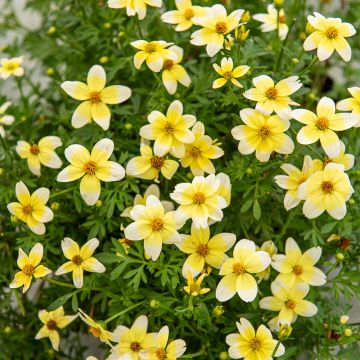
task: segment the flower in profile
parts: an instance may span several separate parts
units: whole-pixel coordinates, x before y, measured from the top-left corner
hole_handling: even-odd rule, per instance
[[[46,136],[41,139],[37,144],[30,144],[27,142],[22,140],[17,142],[16,151],[22,159],[27,159],[28,166],[31,172],[35,175],[40,176],[41,174],[41,164],[47,167],[57,169],[61,167],[62,163],[61,159],[59,157],[55,152],[56,148],[61,146],[62,142],[60,138],[56,136]]]
[[[172,211],[165,213],[163,206],[159,199],[153,195],[149,195],[146,200],[146,205],[135,205],[130,213],[131,217],[134,221],[125,228],[125,237],[130,240],[135,241],[140,240],[144,240],[144,244],[145,254],[150,257],[153,261],[157,260],[161,252],[163,243],[172,244],[179,240],[180,236],[177,230],[183,225],[175,220],[174,212]]]
[[[173,10],[165,12],[161,16],[162,21],[166,23],[172,24],[176,24],[175,31],[182,32],[180,31],[185,31],[192,27],[194,24],[192,19],[195,17],[200,16],[204,13],[204,9],[200,6],[196,6],[192,5],[192,0],[175,0],[177,10]]]
[[[244,65],[235,67],[234,69],[233,65],[233,61],[230,57],[228,58],[224,57],[221,61],[221,66],[216,64],[212,64],[215,70],[221,77],[214,81],[212,86],[214,89],[219,88],[225,85],[229,80],[234,85],[240,88],[244,87],[239,83],[237,79],[245,75],[249,71],[250,67]]]
[[[16,57],[8,59],[9,58],[4,58],[0,59],[0,76],[2,79],[6,79],[10,77],[12,75],[15,77],[20,77],[24,75],[24,70],[22,67],[23,58],[22,56],[20,57]]]
[[[172,55],[172,59],[168,58],[165,58],[163,64],[162,81],[166,89],[169,94],[175,94],[176,90],[177,90],[178,82],[187,88],[191,83],[191,79],[183,66],[179,65],[183,58],[183,49],[175,45],[169,47],[169,51],[176,55],[176,60]]]
[[[195,280],[193,276],[190,271],[189,271],[186,276],[187,281],[187,285],[183,288],[185,292],[191,296],[195,296],[202,295],[207,293],[212,289],[208,288],[202,288],[201,286],[202,282],[207,275],[206,273],[201,274],[198,279]]]
[[[293,238],[287,238],[285,246],[285,255],[281,254],[275,255],[272,260],[272,267],[280,273],[277,277],[276,280],[290,287],[299,283],[305,283],[312,286],[323,286],[326,282],[326,277],[324,273],[314,265],[320,260],[322,251],[321,247],[314,247],[309,249],[303,253],[296,242]]]
[[[70,324],[74,320],[77,318],[77,315],[65,315],[64,311],[63,306],[61,306],[53,311],[40,310],[38,314],[40,320],[44,325],[38,332],[35,337],[36,340],[38,340],[45,337],[49,337],[51,343],[54,350],[58,351],[60,339],[59,330],[64,328]]]
[[[154,155],[151,147],[147,145],[141,145],[140,150],[141,155],[133,158],[127,163],[126,170],[126,174],[129,176],[133,176],[141,179],[158,181],[160,173],[166,178],[170,180],[173,176],[178,168],[179,165],[177,161],[169,159],[163,156],[158,156]]]
[[[154,72],[159,72],[163,67],[165,59],[176,61],[178,57],[176,53],[166,48],[173,44],[165,41],[153,41],[137,40],[130,43],[135,48],[139,50],[134,57],[134,64],[135,68],[139,70],[143,62],[146,61],[148,68]]]
[[[21,271],[16,273],[13,282],[8,286],[11,288],[18,288],[23,286],[23,294],[27,291],[31,284],[32,278],[40,278],[45,276],[51,273],[51,270],[42,265],[39,265],[42,259],[43,255],[43,245],[40,243],[36,243],[31,250],[28,256],[27,256],[20,247],[18,256],[17,263]]]
[[[90,154],[86,148],[80,145],[76,144],[71,145],[65,149],[65,155],[70,164],[59,173],[57,177],[57,181],[62,182],[70,182],[82,178],[80,184],[80,193],[86,204],[91,206],[94,205],[99,198],[101,189],[101,181],[109,182],[118,181],[125,177],[125,170],[120,164],[108,160],[112,154],[114,148],[114,144],[112,140],[106,138],[97,142],[94,146]]]
[[[314,16],[310,15],[307,17],[308,21],[314,30],[306,39],[303,45],[306,52],[317,49],[317,55],[320,61],[323,61],[329,58],[333,53],[335,49],[345,62],[349,62],[351,58],[351,48],[345,38],[353,36],[356,32],[355,28],[351,24],[342,22],[340,18],[326,18],[322,15],[320,13],[314,12]]]
[[[234,30],[239,25],[241,17],[245,10],[239,9],[234,11],[228,15],[224,6],[220,4],[216,4],[206,10],[204,14],[200,14],[199,16],[193,17],[193,22],[203,28],[196,31],[191,35],[191,44],[198,46],[206,45],[206,49],[208,56],[212,57],[222,49],[225,41],[225,36]]]
[[[278,250],[275,244],[272,240],[268,240],[263,243],[262,243],[261,247],[256,247],[257,251],[264,251],[268,253],[272,261],[274,257],[277,254]],[[271,271],[271,267],[270,266],[267,268],[262,272],[256,274],[256,277],[261,280],[268,280],[270,276]]]
[[[230,357],[235,359],[244,358],[244,360],[254,360],[259,359],[273,360],[272,355],[277,345],[277,340],[273,339],[271,332],[265,325],[260,325],[256,331],[248,320],[244,318],[240,318],[240,322],[236,323],[239,333],[235,333],[229,334],[226,338],[226,342],[230,347],[228,351]],[[283,355],[285,351],[284,345],[280,344],[277,349],[274,355],[276,357]]]
[[[259,304],[260,308],[279,312],[278,318],[278,322],[282,324],[286,323],[289,324],[293,323],[297,318],[297,316],[312,317],[317,313],[318,309],[313,303],[304,299],[308,293],[310,288],[308,284],[302,283],[289,287],[288,284],[283,284],[277,281],[273,281],[271,284],[271,289],[273,296],[265,297],[260,300]]]
[[[89,332],[95,337],[99,338],[100,340],[101,341],[106,343],[111,346],[110,340],[111,342],[113,337],[113,336],[112,332],[108,331],[109,330],[104,329],[102,325],[94,320],[81,309],[79,307],[78,311],[80,317],[83,322],[89,326]]]
[[[278,10],[270,3],[267,8],[267,13],[261,13],[253,15],[253,19],[262,23],[260,27],[262,32],[269,32],[278,30],[278,34],[281,40],[283,40],[286,38],[289,28],[285,21],[285,13],[283,9]]]
[[[7,126],[12,124],[15,120],[14,116],[5,114],[5,113],[12,103],[9,101],[7,101],[0,106],[0,136],[4,138],[5,136],[5,131],[3,125],[5,125]]]
[[[343,165],[333,163],[329,163],[324,169],[313,174],[307,181],[300,185],[298,195],[300,199],[305,200],[303,211],[304,215],[308,218],[316,218],[326,211],[334,218],[338,220],[342,219],[346,214],[346,206],[345,202],[349,199],[354,191],[348,176],[344,171]]]
[[[195,227],[208,228],[208,220],[221,221],[223,217],[222,209],[228,206],[226,199],[218,194],[220,184],[220,180],[216,178],[214,174],[211,174],[206,177],[200,176],[195,176],[191,183],[181,183],[176,185],[174,192],[170,194],[171,199],[178,203],[180,205],[176,211],[176,217],[181,222],[191,218],[195,226]]]
[[[355,115],[357,116],[358,120],[358,122],[353,126],[356,127],[360,127],[360,87],[350,87],[352,88],[348,88],[348,90],[352,97],[339,101],[336,106],[337,110],[344,111],[350,111]]]
[[[191,172],[195,176],[204,175],[204,172],[211,174],[215,173],[215,169],[210,159],[216,159],[224,155],[224,153],[222,149],[214,143],[214,141],[207,135],[205,135],[205,128],[203,123],[198,121],[195,124],[191,130],[195,137],[194,141],[185,145],[185,155],[181,159],[181,165],[185,168],[190,167]]]
[[[43,187],[36,190],[30,195],[29,191],[25,184],[21,181],[16,183],[15,192],[16,190],[16,196],[19,202],[13,202],[8,204],[7,207],[10,213],[28,225],[31,231],[39,235],[43,235],[46,231],[44,223],[46,223],[52,220],[54,215],[51,209],[45,205],[48,201],[50,193],[49,189]]]
[[[231,184],[230,179],[228,175],[224,173],[218,173],[215,177],[220,183],[220,185],[218,189],[217,194],[224,198],[226,201],[227,206],[229,206],[231,201]]]
[[[294,149],[294,144],[292,140],[285,132],[290,126],[289,120],[282,118],[277,115],[268,116],[263,114],[256,110],[248,108],[240,111],[240,116],[245,124],[234,127],[231,131],[232,135],[235,139],[240,141],[238,147],[240,153],[246,155],[256,152],[256,157],[259,161],[264,162],[268,161],[272,152],[277,152],[281,154],[291,154]]]
[[[274,178],[277,185],[283,189],[286,189],[287,191],[284,198],[284,206],[287,211],[297,206],[302,200],[298,197],[298,192],[299,186],[309,178],[316,171],[321,169],[316,161],[311,159],[310,155],[306,155],[304,158],[303,165],[301,170],[291,164],[284,164],[280,167],[288,175],[278,175]]]
[[[254,242],[246,239],[241,239],[236,245],[233,252],[233,258],[230,258],[222,264],[219,274],[223,277],[219,283],[216,290],[216,298],[222,302],[229,300],[237,293],[242,300],[246,302],[252,302],[256,297],[258,289],[257,283],[252,274],[262,273],[270,264],[271,260],[270,255],[264,251],[256,251],[256,246]]]
[[[290,105],[298,106],[299,104],[293,101],[290,96],[302,87],[302,83],[300,81],[298,76],[292,76],[280,81],[275,84],[272,78],[266,75],[260,75],[252,80],[252,82],[255,87],[245,91],[243,95],[248,99],[256,102],[256,110],[266,115],[271,115],[273,111],[282,118],[289,120],[291,117],[291,109]]]
[[[297,109],[292,111],[292,117],[298,121],[305,125],[299,132],[297,135],[297,141],[301,144],[306,145],[315,143],[319,140],[322,147],[326,154],[330,157],[339,157],[341,150],[341,145],[336,131],[342,131],[353,127],[358,121],[356,115],[349,113],[335,113],[335,104],[333,100],[327,97],[322,97],[318,103],[316,111],[316,114],[306,109]]]
[[[137,1],[131,0],[108,0],[108,4],[109,8],[113,8],[117,9],[126,8],[126,12],[127,16],[134,16],[137,14],[139,20],[143,20],[146,16],[147,10],[147,6],[150,6],[160,8],[162,5],[162,0],[135,0]]]
[[[86,271],[90,272],[101,273],[105,272],[105,268],[96,258],[92,256],[94,252],[99,245],[99,240],[95,238],[91,239],[80,248],[78,244],[70,238],[65,237],[60,244],[64,255],[69,261],[65,263],[56,271],[55,275],[61,275],[67,273],[72,272],[73,282],[76,288],[81,288],[83,285],[83,272]]]
[[[93,120],[96,123],[104,130],[109,130],[111,114],[108,105],[117,104],[124,102],[130,98],[131,94],[131,89],[125,86],[119,85],[114,85],[106,87],[106,74],[104,68],[99,65],[93,65],[89,71],[87,77],[87,84],[79,81],[66,81],[61,84],[62,89],[71,97],[82,102],[76,109],[72,116],[71,124],[75,128],[80,128],[89,123]]]
[[[223,263],[228,257],[225,253],[233,246],[236,240],[235,234],[229,233],[221,233],[214,236],[210,239],[210,231],[209,227],[203,228],[197,228],[193,225],[191,229],[191,235],[181,235],[181,241],[176,242],[176,246],[183,252],[189,255],[184,264],[182,270],[182,274],[185,278],[189,272],[192,276],[196,276],[201,273],[206,265],[219,269]]]
[[[140,130],[140,136],[148,140],[155,140],[154,147],[154,154],[157,156],[163,156],[169,152],[174,156],[180,158],[184,156],[185,152],[185,144],[194,142],[195,136],[190,130],[190,127],[193,126],[196,121],[195,116],[191,115],[183,114],[183,106],[181,102],[175,99],[170,105],[165,115],[158,111],[152,111],[148,116],[148,120],[150,124],[143,126]]]

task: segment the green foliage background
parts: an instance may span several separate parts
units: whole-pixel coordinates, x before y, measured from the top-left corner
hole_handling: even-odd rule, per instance
[[[147,123],[146,116],[152,110],[165,111],[175,97],[183,102],[185,113],[194,115],[205,124],[207,134],[220,140],[226,155],[214,162],[216,169],[230,175],[232,184],[232,204],[224,211],[224,220],[210,227],[213,235],[222,231],[235,232],[238,240],[245,237],[259,244],[271,238],[282,252],[287,237],[293,236],[304,250],[315,245],[323,246],[321,264],[330,274],[328,284],[320,288],[312,288],[308,299],[318,305],[319,313],[311,319],[299,318],[295,323],[292,338],[285,342],[286,354],[280,359],[294,359],[305,350],[309,359],[355,359],[360,350],[358,326],[353,326],[353,337],[340,339],[328,338],[331,331],[341,335],[343,330],[339,323],[339,316],[348,313],[354,297],[359,295],[359,196],[357,191],[348,204],[348,212],[344,220],[336,221],[326,214],[310,222],[302,215],[301,206],[286,213],[283,204],[284,191],[275,185],[274,176],[282,173],[280,166],[285,160],[284,156],[274,155],[268,163],[260,164],[253,156],[241,156],[229,129],[241,123],[238,110],[255,105],[242,96],[240,90],[226,87],[212,91],[211,85],[216,76],[210,63],[221,60],[221,53],[210,60],[204,49],[189,44],[190,32],[176,33],[172,27],[161,22],[159,9],[150,8],[144,21],[126,17],[124,10],[109,9],[103,0],[28,0],[27,7],[40,13],[42,17],[40,29],[30,30],[22,26],[15,15],[13,0],[5,0],[0,17],[1,36],[13,29],[20,35],[3,50],[0,57],[25,55],[26,77],[11,81],[21,96],[8,111],[16,117],[16,123],[7,128],[8,136],[0,142],[0,166],[3,170],[0,180],[0,348],[0,359],[83,359],[84,346],[79,345],[79,334],[88,330],[79,319],[61,332],[62,342],[60,353],[54,353],[48,340],[35,341],[34,337],[41,325],[37,315],[39,309],[53,309],[63,303],[67,313],[73,313],[78,306],[101,321],[137,303],[141,304],[108,324],[111,331],[118,324],[131,325],[137,315],[149,315],[151,331],[157,331],[162,325],[169,324],[172,338],[183,338],[188,345],[187,354],[198,353],[198,359],[218,359],[221,352],[227,350],[225,335],[235,331],[235,321],[242,315],[256,325],[266,322],[276,314],[258,308],[258,299],[270,293],[270,281],[262,281],[257,300],[247,305],[237,297],[223,304],[226,312],[218,318],[211,312],[217,304],[214,291],[196,300],[193,311],[188,309],[188,296],[181,290],[184,285],[180,269],[186,257],[174,246],[164,246],[160,260],[153,262],[144,259],[142,242],[135,243],[128,255],[114,256],[123,249],[116,240],[123,236],[119,226],[128,222],[119,215],[125,207],[131,205],[135,194],[142,193],[150,183],[128,177],[117,183],[102,183],[101,207],[87,207],[81,199],[77,182],[63,184],[55,182],[58,171],[42,167],[42,176],[37,178],[31,174],[25,162],[14,152],[17,140],[36,142],[45,135],[58,135],[64,144],[57,151],[67,165],[63,152],[68,145],[78,143],[90,149],[100,138],[109,137],[115,142],[114,160],[125,166],[128,160],[139,153],[139,128]],[[285,0],[286,21],[291,28],[288,40],[280,44],[275,32],[262,34],[256,21],[249,21],[250,39],[230,52],[235,64],[251,65],[251,75],[247,75],[242,82],[245,89],[250,88],[252,78],[261,74],[268,74],[278,80],[298,74],[305,86],[293,96],[304,108],[313,109],[319,98],[325,95],[336,101],[348,97],[347,86],[359,86],[360,69],[345,63],[336,55],[326,62],[309,67],[314,55],[303,52],[300,37],[306,26],[306,16],[315,9],[327,16],[338,16],[359,28],[360,0],[342,1],[337,11],[320,1],[313,7],[304,0]],[[83,288],[79,290],[51,284],[42,285],[37,302],[28,301],[19,290],[7,290],[16,269],[17,250],[21,246],[26,252],[39,240],[45,247],[44,264],[54,271],[65,261],[59,245],[65,235],[83,244],[88,238],[97,237],[102,242],[95,256],[107,266],[106,274],[86,274]],[[104,55],[110,60],[104,65],[109,83],[130,86],[134,95],[124,104],[112,106],[111,128],[105,132],[93,123],[75,131],[69,123],[77,103],[61,91],[60,84],[66,80],[85,80],[87,72]],[[138,72],[133,65],[134,50],[129,43],[137,39],[164,40],[180,45],[185,51],[183,64],[193,80],[189,88],[179,87],[175,96],[168,95],[159,78],[144,66]],[[44,186],[51,189],[50,203],[58,202],[60,206],[44,237],[37,236],[23,226],[19,228],[11,223],[6,204],[15,200],[15,183],[21,180],[32,190]],[[286,161],[301,167],[304,154],[316,158],[324,158],[323,151],[316,145],[306,146],[298,145]],[[360,153],[360,141],[357,128],[341,133],[347,152],[358,158]],[[162,178],[160,185],[162,197],[166,199],[177,183],[189,181],[188,170],[180,168],[170,182]],[[267,1],[227,1],[227,9],[244,8],[252,14],[266,11]],[[325,240],[333,232],[351,241],[347,250]],[[354,61],[360,57],[360,39],[358,34],[350,39]],[[355,167],[348,172],[354,188],[359,191],[360,171]],[[328,76],[333,66],[342,68],[345,84]],[[204,284],[214,290],[220,278],[214,270]],[[12,97],[0,81],[0,104]],[[293,120],[290,134],[294,141],[300,125]],[[346,257],[341,263],[335,261],[332,255],[341,251]],[[214,1],[196,0],[195,4],[210,6]],[[175,9],[173,1],[165,0],[165,9]],[[32,71],[40,72],[42,81],[38,76],[29,83]],[[29,59],[36,59],[36,67],[30,71]],[[153,308],[150,300],[158,300],[161,306]],[[54,75],[47,76],[47,68],[54,68]],[[57,279],[71,283],[70,276]],[[49,34],[48,28],[56,26],[56,32]],[[331,355],[339,344],[340,354]],[[180,231],[188,233],[189,225]],[[277,273],[272,270],[271,281]]]

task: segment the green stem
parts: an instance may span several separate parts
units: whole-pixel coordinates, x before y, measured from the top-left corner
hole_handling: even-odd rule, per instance
[[[193,311],[193,297],[191,294],[189,297],[189,302],[188,307],[190,311]]]
[[[66,283],[50,278],[44,277],[43,280],[45,280],[49,282],[50,283],[65,287],[74,289],[75,287],[74,285]]]
[[[312,68],[312,66],[317,62],[317,58],[315,55],[314,57],[309,65],[302,70],[299,74],[300,77],[302,75]]]
[[[192,358],[200,356],[204,354],[204,350],[201,350],[197,352],[192,354],[187,354],[183,356],[182,355],[180,359],[184,359],[187,358],[192,359]]]
[[[242,106],[236,95],[233,90],[232,85],[232,83],[230,82],[228,82],[228,87],[231,95],[234,99],[237,105],[241,107]]]
[[[66,189],[55,193],[50,195],[50,198],[56,197],[56,196],[64,194],[73,190],[74,190],[74,187],[72,187],[67,189]]]
[[[111,321],[120,316],[135,308],[140,306],[141,305],[146,301],[144,300],[127,308],[115,314],[104,321],[105,325],[106,324]]]
[[[274,357],[281,343],[279,342],[281,341],[278,341],[275,347],[271,356],[272,357]]]
[[[22,85],[21,80],[21,79],[16,77],[14,78],[17,84],[17,86],[19,90],[20,95],[23,105],[25,108],[26,110],[28,107],[28,102],[26,97],[25,96]]]

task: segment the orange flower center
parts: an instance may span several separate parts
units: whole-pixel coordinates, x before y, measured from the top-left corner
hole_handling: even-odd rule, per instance
[[[35,269],[32,265],[28,264],[27,264],[23,267],[22,271],[25,275],[30,276],[32,276],[34,273]]]
[[[101,333],[99,329],[95,327],[89,326],[89,329],[88,329],[91,334],[95,337],[99,338]]]
[[[334,38],[338,37],[339,33],[336,27],[332,26],[330,26],[326,29],[325,33],[329,40],[330,39],[334,39]]]
[[[164,129],[166,133],[171,134],[175,133],[174,132],[174,128],[173,124],[169,123],[171,122],[166,122],[165,126],[164,124]]]
[[[163,229],[164,225],[164,223],[162,219],[158,218],[153,218],[155,219],[152,219],[151,223],[151,227],[153,231],[159,231]]]
[[[200,205],[204,203],[206,198],[204,193],[198,192],[193,195],[193,202],[198,205]]]
[[[164,157],[161,157],[155,156],[151,158],[150,163],[151,161],[151,166],[157,170],[158,170],[163,166],[164,162]]]
[[[139,342],[132,342],[130,345],[130,349],[134,352],[139,352],[142,348]]]
[[[76,255],[72,257],[72,261],[74,264],[79,266],[79,264],[80,266],[82,262],[82,258],[78,255]]]
[[[186,20],[190,20],[194,15],[194,11],[190,8],[186,9],[184,12],[184,16]]]
[[[321,190],[326,193],[331,193],[333,191],[334,187],[333,183],[329,181],[323,181],[321,184]]]
[[[286,15],[283,14],[279,15],[278,19],[279,21],[279,23],[285,23],[285,16]]]
[[[244,274],[246,271],[245,267],[241,264],[239,263],[235,263],[232,269],[233,273],[240,275],[238,274]]]
[[[101,96],[99,92],[92,92],[91,94],[90,92],[89,99],[91,103],[97,103],[101,102]]]
[[[230,71],[226,71],[228,72],[224,72],[222,76],[224,78],[227,80],[231,79],[233,76],[232,72]]]
[[[329,120],[325,117],[319,117],[316,122],[315,124],[320,130],[324,130],[328,128],[329,124]]]
[[[34,144],[30,146],[30,153],[34,155],[38,155],[40,151],[39,147],[37,146],[39,145]]]
[[[202,256],[206,256],[209,252],[209,249],[207,245],[205,244],[200,244],[197,249],[197,253]]]
[[[276,99],[276,98],[278,94],[278,92],[276,88],[275,87],[271,87],[266,90],[265,95],[268,99],[272,100]]]
[[[296,304],[295,303],[293,300],[287,300],[285,303],[286,307],[292,310],[294,309]]]
[[[259,128],[259,136],[263,139],[267,138],[271,133],[271,129],[270,131],[269,127],[264,125]]]
[[[252,339],[249,343],[250,348],[254,351],[259,350],[261,346],[261,341],[255,337],[255,338]]]
[[[224,34],[227,30],[227,26],[225,22],[221,21],[220,21],[215,24],[215,28],[216,32],[220,34]]]
[[[83,170],[89,175],[94,175],[97,169],[96,163],[93,161],[91,160],[86,163],[85,164]]]
[[[167,356],[166,353],[165,349],[161,348],[158,348],[156,351],[156,355],[159,360],[165,360]]]
[[[303,269],[300,265],[296,265],[293,267],[293,271],[295,275],[301,275],[303,273]]]
[[[22,209],[22,210],[25,215],[28,215],[32,213],[33,209],[33,207],[32,206],[28,204],[28,205],[23,206]]]
[[[156,45],[152,43],[147,43],[149,44],[145,45],[145,51],[148,53],[152,53],[156,51]]]
[[[120,243],[125,245],[130,246],[132,245],[133,241],[130,240],[126,238],[122,238],[120,241]]]
[[[194,146],[193,146],[190,151],[189,153],[191,157],[196,158],[197,158],[201,155],[201,151],[198,147]]]
[[[170,59],[166,59],[164,62],[164,67],[166,70],[170,70],[173,66],[174,65],[174,61]]]
[[[55,330],[57,328],[57,324],[55,320],[51,320],[47,321],[46,325],[49,330]]]

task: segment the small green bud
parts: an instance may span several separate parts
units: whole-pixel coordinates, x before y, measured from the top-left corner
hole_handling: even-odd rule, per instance
[[[97,200],[95,204],[96,207],[100,208],[101,207],[103,203],[102,200]]]
[[[20,119],[20,121],[26,121],[27,119],[27,117],[25,116],[21,116]]]
[[[280,327],[279,333],[278,336],[279,336],[279,340],[283,341],[284,340],[288,338],[291,334],[292,333],[292,329],[291,325],[287,324],[282,324]]]
[[[11,334],[13,329],[11,328],[13,327],[7,326],[4,328],[4,333],[8,335],[10,335]]]
[[[130,123],[125,123],[124,128],[125,126],[126,131],[127,130],[133,129],[132,128],[133,125]]]
[[[299,59],[295,58],[292,58],[292,61],[295,65],[299,63]]]
[[[125,37],[125,35],[126,35],[124,31],[120,31],[118,34],[118,37],[121,38]]]
[[[348,337],[350,337],[352,334],[352,329],[348,328],[347,327],[344,331],[344,335]]]
[[[253,169],[252,168],[248,168],[247,167],[246,172],[248,175],[252,175],[253,173]]]
[[[2,175],[4,171],[4,169],[2,168],[0,168],[0,175]]]
[[[18,223],[18,219],[19,220],[15,215],[12,215],[11,218],[11,223],[14,224]]]
[[[220,360],[225,360],[229,359],[229,356],[227,352],[225,351],[224,351],[220,353],[219,356]]]
[[[344,259],[344,254],[340,253],[337,253],[336,255],[336,259],[339,261],[343,261]]]
[[[225,311],[223,306],[221,305],[217,305],[217,307],[216,305],[212,311],[213,315],[216,317],[220,317],[224,312]]]
[[[102,64],[104,64],[108,62],[109,60],[110,59],[106,56],[102,56],[101,58],[100,56],[99,62]]]
[[[54,75],[55,71],[54,69],[50,67],[50,68],[47,69],[47,75],[50,76]]]
[[[110,29],[112,27],[111,23],[107,22],[105,23],[103,24],[105,25],[103,25],[105,29]]]
[[[349,198],[349,204],[353,206],[353,204],[354,206],[356,202],[355,199],[351,198],[350,200]]]
[[[274,0],[274,4],[277,6],[282,6],[284,1],[282,0]]]
[[[60,208],[60,204],[57,202],[53,202],[50,206],[52,210],[58,210]]]
[[[47,32],[49,35],[54,34],[57,30],[58,29],[54,26],[51,26],[48,30]]]
[[[160,302],[158,300],[154,299],[153,298],[150,302],[150,307],[154,309],[158,308],[160,306]]]

